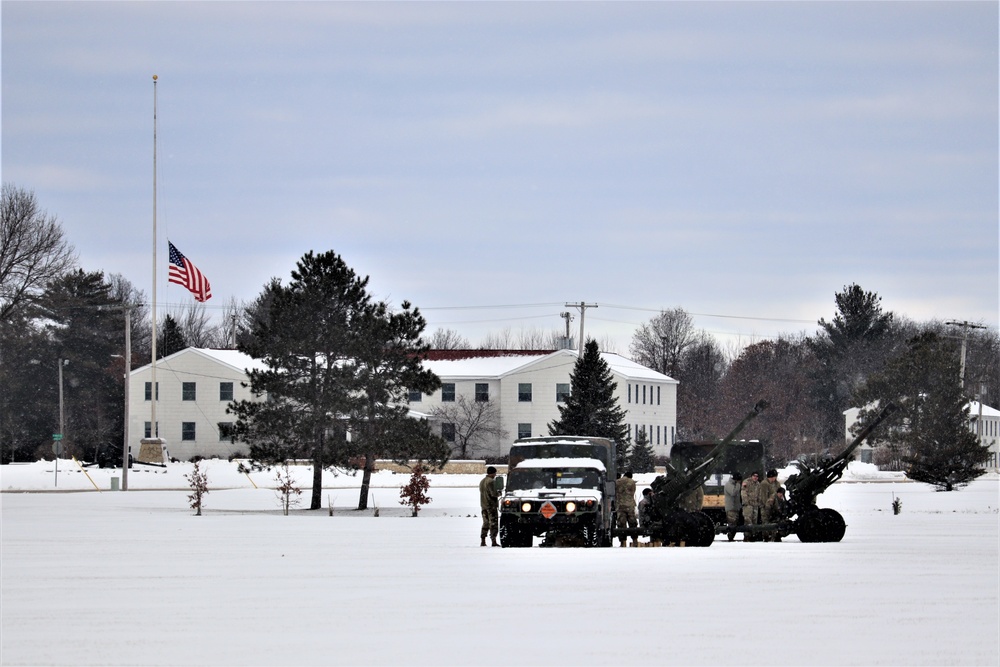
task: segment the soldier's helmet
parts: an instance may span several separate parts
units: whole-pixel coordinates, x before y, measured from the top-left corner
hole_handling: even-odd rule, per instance
[[[770,469],[772,470],[768,470],[767,475],[768,478],[776,478],[777,476],[777,471],[774,469]]]
[[[731,478],[735,481],[742,481],[743,479],[742,475],[738,472],[734,472],[731,476]]]

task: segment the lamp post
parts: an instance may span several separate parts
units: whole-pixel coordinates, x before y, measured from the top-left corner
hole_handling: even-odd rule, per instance
[[[69,363],[68,360],[59,358],[58,363],[59,401],[59,437],[54,443],[54,486],[57,486],[58,480],[58,461],[62,448],[62,440],[65,429],[63,375],[63,367]]]

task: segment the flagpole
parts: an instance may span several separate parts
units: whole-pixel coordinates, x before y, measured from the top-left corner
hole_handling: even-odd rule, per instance
[[[156,377],[157,343],[157,317],[156,313],[157,293],[157,175],[157,75],[153,74],[153,81],[153,214],[152,218],[153,228],[152,265],[152,294],[151,315],[152,319],[151,364],[151,416],[150,439],[158,438],[158,432],[156,418],[156,406],[158,395]]]

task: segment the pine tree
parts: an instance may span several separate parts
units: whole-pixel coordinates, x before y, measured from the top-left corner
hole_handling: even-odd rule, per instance
[[[649,438],[645,428],[640,428],[630,450],[628,459],[629,463],[628,467],[635,473],[653,472],[655,469],[655,453],[653,448],[649,441]]]
[[[611,439],[616,443],[618,464],[622,465],[625,461],[629,439],[624,410],[618,405],[614,393],[617,385],[614,381],[608,364],[600,355],[597,342],[591,339],[585,347],[583,356],[578,359],[571,377],[571,392],[564,405],[558,405],[560,418],[549,424],[549,435],[573,435],[603,437]]]
[[[250,329],[239,336],[237,349],[263,361],[267,369],[249,371],[249,387],[255,396],[267,397],[267,401],[239,401],[230,405],[230,411],[238,417],[232,431],[232,438],[249,443],[251,458],[255,465],[266,468],[281,464],[290,458],[307,457],[313,460],[313,479],[310,509],[320,509],[322,501],[322,472],[329,465],[349,465],[351,452],[347,446],[347,425],[344,418],[356,410],[362,399],[354,370],[343,361],[352,355],[353,323],[370,301],[367,289],[368,278],[359,277],[336,253],[329,251],[320,255],[309,252],[298,262],[288,286],[272,280],[257,299],[249,321]]]
[[[843,411],[848,408],[853,391],[872,373],[880,369],[895,343],[893,332],[895,327],[894,313],[882,311],[880,296],[873,292],[866,292],[858,284],[851,284],[835,295],[837,311],[831,323],[821,318],[818,323],[822,331],[808,342],[818,366],[811,373],[813,381],[813,399],[822,419],[820,426],[823,440],[831,443],[840,441],[843,434]]]
[[[165,316],[161,330],[157,338],[157,359],[164,358],[189,347],[182,329],[177,321],[169,314]]]
[[[959,382],[959,359],[954,344],[931,332],[925,332],[911,339],[906,353],[890,361],[885,370],[871,378],[855,396],[866,406],[859,414],[859,429],[878,411],[878,406],[891,401],[900,408],[891,424],[880,426],[874,437],[903,451],[903,461],[908,465],[907,476],[912,479],[934,485],[947,492],[964,486],[984,473],[982,467],[989,455],[989,449],[979,443],[977,436],[969,430],[968,399]]]

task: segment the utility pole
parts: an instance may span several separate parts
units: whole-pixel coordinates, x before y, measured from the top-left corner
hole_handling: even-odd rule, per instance
[[[565,320],[565,331],[566,331],[564,340],[563,349],[569,349],[571,337],[570,336],[570,323],[574,317],[568,311],[560,313],[560,317]]]
[[[582,301],[579,303],[568,303],[564,305],[567,307],[571,307],[579,309],[581,315],[580,322],[580,331],[578,349],[579,347],[579,357],[582,359],[585,339],[584,338],[584,328],[585,312],[587,308],[597,308],[598,304],[588,304]]]
[[[947,321],[946,325],[962,327],[963,331],[961,349],[960,384],[964,388],[964,384],[966,360],[967,345],[970,329],[985,329],[986,327],[982,325],[971,323],[967,321]]]

